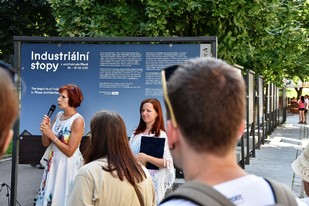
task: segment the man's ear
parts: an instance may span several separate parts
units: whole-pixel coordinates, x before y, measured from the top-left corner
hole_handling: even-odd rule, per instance
[[[171,151],[172,150],[174,149],[176,144],[178,143],[179,139],[178,133],[178,129],[174,127],[172,122],[171,120],[167,120],[167,131],[166,131],[168,139],[168,145]]]
[[[308,197],[309,194],[309,183],[303,180],[303,184],[305,192]]]
[[[13,136],[13,132],[14,134],[13,130],[10,129],[6,136],[4,138],[3,145],[0,145],[0,148],[2,148],[2,151],[0,151],[0,156],[1,158],[3,154],[4,155],[7,150],[8,147],[10,143]]]
[[[241,124],[238,131],[238,135],[237,136],[239,140],[243,135],[245,127],[245,121],[244,119],[241,123]]]

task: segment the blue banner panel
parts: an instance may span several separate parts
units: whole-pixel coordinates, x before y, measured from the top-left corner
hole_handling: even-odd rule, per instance
[[[21,72],[21,100],[20,131],[28,130],[32,135],[40,134],[39,127],[43,115],[47,113],[52,104],[57,105],[58,91],[59,87],[66,84],[76,84],[82,89],[84,96],[84,100],[79,108],[77,109],[80,114],[84,116],[86,124],[85,134],[90,131],[90,121],[92,116],[99,110],[105,109],[114,111],[120,114],[123,118],[127,127],[128,135],[130,135],[138,124],[140,116],[139,111],[140,102],[145,98],[154,97],[160,100],[165,113],[161,84],[161,77],[160,70],[167,66],[183,62],[189,58],[211,55],[211,44],[93,44],[21,43],[21,60],[20,64]],[[55,113],[59,111],[57,106]]]

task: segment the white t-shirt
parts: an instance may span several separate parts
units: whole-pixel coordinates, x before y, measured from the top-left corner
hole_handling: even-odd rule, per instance
[[[255,206],[270,205],[275,204],[273,193],[269,184],[261,177],[256,176],[251,174],[243,177],[239,178],[214,186],[215,189],[232,201],[234,205],[241,206]],[[181,199],[173,199],[159,206],[198,206],[190,201]],[[305,206],[304,202],[300,201],[300,199],[297,199],[298,205]]]

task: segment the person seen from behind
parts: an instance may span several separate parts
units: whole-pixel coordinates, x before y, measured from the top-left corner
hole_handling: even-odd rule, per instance
[[[210,58],[197,58],[191,59],[179,65],[174,65],[162,70],[162,83],[164,94],[164,98],[167,110],[167,121],[166,125],[168,140],[168,144],[172,154],[175,166],[182,170],[184,175],[185,183],[175,190],[167,195],[160,205],[165,206],[177,205],[188,206],[194,206],[198,205],[196,200],[180,196],[171,198],[170,197],[187,185],[192,184],[199,185],[204,188],[208,185],[213,190],[219,192],[224,199],[231,204],[236,205],[248,205],[252,206],[263,205],[271,205],[276,203],[276,198],[273,193],[271,185],[262,177],[250,174],[240,167],[237,161],[236,146],[239,139],[242,135],[245,127],[244,121],[245,117],[246,100],[245,83],[239,71],[222,60],[209,57]],[[303,203],[299,200],[296,200],[293,193],[284,185],[278,183],[288,191],[293,202],[300,205]],[[218,102],[220,102],[220,106],[218,109]]]
[[[96,113],[92,118],[90,127],[91,131],[91,141],[90,145],[85,152],[85,165],[79,170],[69,196],[67,206],[94,206],[117,205],[134,206],[138,205],[145,206],[150,206],[155,205],[155,197],[153,185],[151,177],[146,168],[135,159],[130,149],[125,124],[122,118],[116,112],[102,110]]]
[[[303,151],[292,164],[292,168],[295,174],[301,177],[304,191],[306,195],[307,196],[301,199],[302,200],[308,205],[309,205],[309,197],[308,199],[309,193],[309,145],[308,143]]]
[[[175,178],[175,171],[171,154],[168,145],[167,140],[168,138],[165,132],[164,121],[162,112],[162,108],[159,100],[155,98],[149,98],[142,101],[139,109],[140,115],[140,119],[139,124],[131,136],[129,141],[132,150],[138,160],[143,164],[147,166],[150,163],[158,167],[158,169],[148,168],[148,170],[151,174],[154,185],[156,196],[156,200],[157,204],[163,199],[168,188],[171,188],[174,182]],[[164,138],[165,140],[163,147],[163,154],[162,158],[158,157],[152,156],[143,152],[140,152],[142,139],[143,136],[147,137],[156,138]],[[153,148],[154,150],[158,148]]]
[[[77,85],[68,84],[59,88],[59,96],[57,100],[59,108],[62,110],[56,116],[52,123],[47,115],[44,115],[43,119],[40,125],[40,129],[42,133],[42,143],[45,147],[51,145],[51,151],[42,178],[38,194],[35,198],[35,206],[47,206],[52,205],[59,206],[66,205],[69,191],[79,168],[84,164],[83,158],[79,148],[84,132],[85,124],[83,116],[78,113],[76,108],[79,107],[83,100],[83,94],[81,90]]]
[[[14,131],[13,133],[12,127],[18,115],[19,110],[18,105],[18,100],[17,93],[14,86],[12,81],[7,71],[0,65],[0,158],[4,155],[11,141],[13,136]]]

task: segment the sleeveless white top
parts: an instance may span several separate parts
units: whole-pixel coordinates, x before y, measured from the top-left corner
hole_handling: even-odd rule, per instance
[[[71,157],[67,157],[64,153],[63,154],[53,142],[52,147],[47,167],[45,168],[37,197],[36,206],[59,205],[66,205],[67,198],[72,184],[74,180],[78,170],[84,163],[82,155],[78,147]],[[62,111],[57,114],[56,122],[53,125],[52,130],[61,142],[67,144],[70,138],[71,131],[71,127],[75,119],[80,118],[84,118],[78,113],[77,113],[68,119],[64,120],[59,120],[63,113]]]

